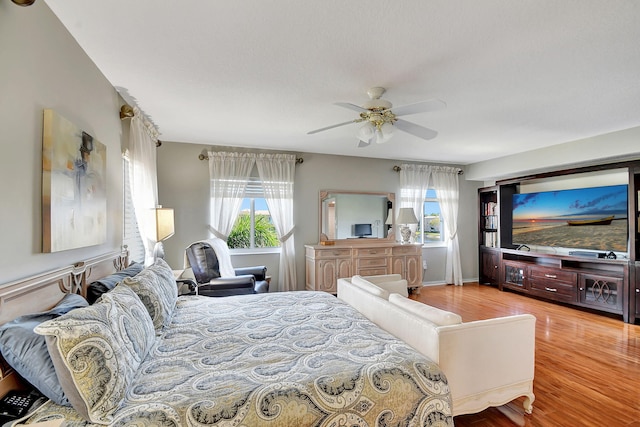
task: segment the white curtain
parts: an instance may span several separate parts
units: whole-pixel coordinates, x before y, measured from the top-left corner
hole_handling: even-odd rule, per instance
[[[255,155],[247,153],[223,152],[208,152],[210,177],[210,223],[209,230],[214,236],[226,241],[234,225],[244,197],[247,184],[252,169],[255,163]]]
[[[130,129],[129,150],[131,186],[131,190],[135,214],[145,251],[145,265],[153,264],[153,249],[156,241],[154,208],[157,204],[157,178],[156,155],[156,144],[158,133],[154,125],[147,120],[138,108],[133,106],[134,114],[131,120]]]
[[[261,180],[266,201],[279,239],[281,243],[281,250],[279,268],[279,291],[291,291],[297,289],[295,258],[293,206],[293,193],[296,159],[294,155],[282,154],[259,154],[257,158],[256,163]]]
[[[447,255],[445,265],[445,279],[447,283],[451,283],[462,286],[463,282],[459,246],[457,231],[459,200],[459,169],[454,167],[432,166],[431,169],[434,186],[441,209],[441,214],[447,229]]]
[[[430,166],[426,165],[408,164],[402,164],[400,172],[400,186],[401,190],[400,197],[400,203],[399,207],[411,207],[419,221],[423,213],[424,199],[429,186],[431,171]],[[417,229],[417,225],[411,227],[413,233]]]

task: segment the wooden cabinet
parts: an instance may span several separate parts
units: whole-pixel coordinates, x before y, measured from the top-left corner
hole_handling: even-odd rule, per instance
[[[409,288],[422,286],[422,249],[420,245],[403,245],[399,243],[359,243],[343,244],[333,246],[305,245],[306,285],[306,290],[319,290],[335,294],[337,290],[337,279],[357,275],[367,276],[397,273],[407,280]]]
[[[509,261],[504,260],[502,263],[502,272],[500,284],[500,290],[504,287],[515,289],[526,289],[526,283],[525,281],[527,265],[521,262]]]
[[[479,282],[483,284],[497,285],[499,284],[500,264],[500,251],[493,248],[480,247],[480,261]]]
[[[621,311],[623,307],[623,277],[615,277],[599,274],[585,274],[579,274],[579,280],[580,302],[583,305],[610,312],[616,313]]]
[[[601,311],[622,315],[624,321],[628,321],[627,301],[629,269],[628,261],[622,260],[613,260],[594,258],[583,258],[567,255],[554,255],[501,249],[502,265],[499,288],[514,290],[524,294]]]
[[[351,265],[352,261],[351,256],[351,250],[348,248],[330,248],[326,250],[310,251],[307,246],[306,265],[306,288],[312,290],[318,290],[328,292],[333,294],[337,293],[336,283],[338,278],[351,277]]]
[[[630,297],[631,302],[630,304],[631,310],[630,308],[632,318],[631,322],[635,322],[636,320],[640,320],[640,262],[636,262],[633,270],[634,276],[632,283]]]
[[[392,259],[391,257],[392,266],[391,273],[400,274],[408,283],[408,287],[412,288],[422,286],[422,274],[423,270],[422,261],[422,248],[418,245],[401,245],[392,247]]]
[[[527,276],[529,293],[541,297],[563,302],[574,303],[577,301],[577,273],[560,269],[554,268],[534,266],[527,267]]]

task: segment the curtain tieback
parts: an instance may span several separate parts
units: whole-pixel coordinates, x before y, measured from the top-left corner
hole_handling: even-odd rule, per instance
[[[209,225],[208,228],[211,233],[216,237],[226,242],[228,238],[228,235],[225,235],[221,233]]]
[[[279,239],[281,243],[283,243],[289,239],[293,234],[295,227],[295,226],[291,228],[290,231],[281,237]]]

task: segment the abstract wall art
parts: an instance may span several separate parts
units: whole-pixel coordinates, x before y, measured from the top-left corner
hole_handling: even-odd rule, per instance
[[[43,252],[55,252],[105,243],[107,228],[106,157],[106,146],[51,109],[45,109],[44,113],[43,132],[43,163],[42,210]]]

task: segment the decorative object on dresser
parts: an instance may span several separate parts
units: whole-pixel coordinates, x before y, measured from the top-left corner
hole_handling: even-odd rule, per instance
[[[369,239],[355,239],[348,241],[344,241],[329,247],[322,245],[305,245],[306,267],[306,290],[319,290],[335,294],[337,290],[336,285],[338,279],[358,275],[370,276],[375,275],[398,274],[408,282],[407,287],[411,289],[422,287],[422,246],[417,244],[403,244],[396,242],[387,242],[383,241],[373,242]]]
[[[403,207],[405,208],[400,208],[397,223],[402,226],[400,231],[402,238],[402,243],[406,244],[410,243],[412,231],[411,230],[410,225],[414,225],[420,223],[415,215],[413,208],[407,207]]]

